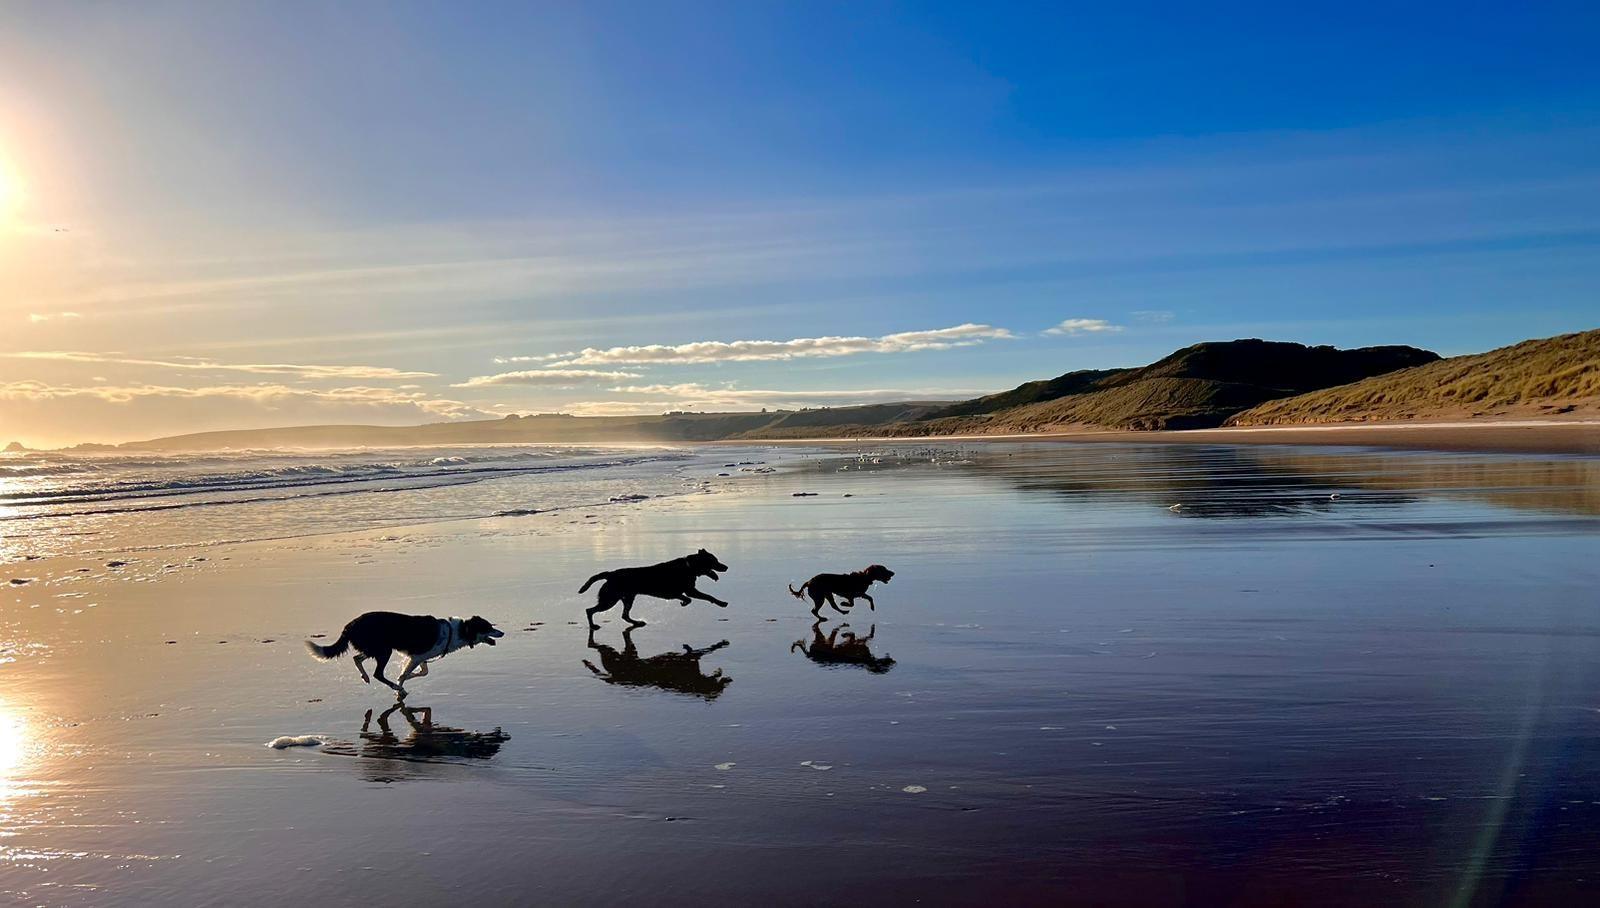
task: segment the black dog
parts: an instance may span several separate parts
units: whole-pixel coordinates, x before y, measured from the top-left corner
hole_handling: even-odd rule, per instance
[[[814,604],[813,615],[820,617],[820,609],[825,602],[841,614],[845,614],[845,608],[853,608],[855,599],[862,598],[868,602],[871,610],[875,611],[875,602],[866,591],[875,580],[887,584],[895,573],[880,564],[873,564],[862,570],[847,574],[822,573],[814,576],[797,590],[790,584],[788,591],[798,599],[803,599],[808,592]],[[841,608],[835,599],[836,595],[845,600],[845,607]]]
[[[441,619],[431,616],[412,616],[389,612],[369,612],[357,617],[346,625],[338,639],[331,645],[323,646],[308,640],[307,647],[315,658],[326,660],[337,658],[353,646],[356,651],[354,660],[364,682],[371,683],[362,660],[371,657],[375,662],[374,677],[404,696],[404,683],[413,676],[422,677],[428,675],[427,662],[465,647],[474,647],[481,642],[492,646],[503,633],[482,617]],[[384,678],[383,671],[392,653],[397,651],[408,656],[409,660],[397,683]]]
[[[645,622],[631,618],[631,610],[635,597],[642,595],[655,598],[679,600],[681,605],[686,606],[695,598],[724,607],[729,603],[697,590],[694,583],[699,576],[706,576],[716,582],[719,573],[730,569],[704,548],[693,554],[651,566],[618,569],[597,574],[587,580],[580,589],[580,594],[601,579],[605,581],[598,591],[597,606],[586,610],[590,629],[598,629],[593,618],[596,614],[611,609],[620,602],[623,606],[622,618],[632,626],[643,626]]]

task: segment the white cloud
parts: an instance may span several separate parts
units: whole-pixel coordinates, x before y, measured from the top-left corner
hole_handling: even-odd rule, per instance
[[[371,380],[406,379],[436,377],[436,373],[398,370],[393,368],[361,365],[324,365],[221,363],[201,358],[177,357],[167,360],[149,359],[110,354],[69,351],[39,351],[0,354],[13,358],[82,363],[109,364],[191,371],[224,372],[287,376],[305,379],[340,380]]]
[[[947,349],[974,345],[997,339],[1008,339],[1014,336],[1009,330],[982,324],[969,323],[940,329],[903,332],[876,337],[852,336],[830,336],[774,340],[704,341],[675,345],[620,346],[602,349],[588,348],[573,353],[541,356],[502,358],[506,362],[559,360],[554,366],[634,364],[699,364],[724,362],[777,361],[801,358],[846,356],[867,353],[896,353]]]
[[[1044,331],[1048,335],[1075,336],[1084,334],[1105,333],[1117,333],[1123,330],[1122,326],[1112,324],[1103,319],[1081,318],[1069,318],[1064,320],[1057,325]]]
[[[567,370],[544,369],[506,372],[492,375],[477,376],[451,386],[458,388],[472,388],[498,386],[526,386],[570,388],[586,382],[605,381],[620,381],[639,378],[640,374],[635,372],[574,369]]]
[[[1169,310],[1135,310],[1131,314],[1136,321],[1155,323],[1166,323],[1172,321],[1177,313]]]
[[[83,317],[80,313],[69,311],[64,311],[51,314],[41,313],[33,313],[29,314],[28,318],[31,323],[36,324],[47,322],[56,319],[79,319]]]
[[[562,411],[582,415],[605,415],[657,413],[667,410],[700,410],[769,408],[794,409],[806,407],[843,406],[910,401],[967,399],[990,392],[983,390],[959,389],[868,389],[812,390],[748,389],[727,386],[717,387],[696,383],[612,387],[609,392],[626,395],[640,395],[640,400],[579,401],[564,405]]]
[[[521,363],[548,362],[561,359],[575,355],[573,352],[563,353],[538,355],[494,356],[492,362],[501,365]]]

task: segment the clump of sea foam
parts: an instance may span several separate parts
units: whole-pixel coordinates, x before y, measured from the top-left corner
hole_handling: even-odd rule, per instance
[[[301,735],[297,736],[280,736],[264,745],[273,749],[285,749],[290,747],[307,746],[319,746],[326,743],[325,737],[318,735]]]

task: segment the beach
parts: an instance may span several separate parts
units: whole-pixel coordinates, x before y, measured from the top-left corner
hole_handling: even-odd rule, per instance
[[[1125,431],[1090,425],[1060,427],[1047,431],[1022,434],[1001,434],[858,437],[847,440],[854,443],[907,443],[919,437],[941,442],[1058,441],[1083,444],[1154,445],[1278,445],[1326,447],[1388,448],[1397,450],[1532,454],[1600,454],[1600,422],[1588,419],[1545,419],[1481,419],[1454,421],[1356,422],[1183,430]],[[772,439],[771,444],[826,445],[841,443],[839,438]]]
[[[47,906],[315,901],[328,904],[905,903],[1558,904],[1584,900],[1600,874],[1590,835],[1600,814],[1600,460],[1587,456],[1155,442],[946,441],[658,448],[275,455],[261,463],[116,468],[184,474],[184,487],[122,472],[5,503],[0,549],[0,895]],[[506,638],[439,659],[404,701],[361,680],[348,661],[314,662],[302,642],[372,609],[490,618]],[[626,634],[613,611],[590,639],[577,587],[596,570],[672,559],[704,546],[732,569],[699,585],[731,606],[639,600],[644,626]],[[877,561],[897,572],[867,606],[818,624],[785,585]],[[268,748],[279,736],[318,736],[322,745]]]

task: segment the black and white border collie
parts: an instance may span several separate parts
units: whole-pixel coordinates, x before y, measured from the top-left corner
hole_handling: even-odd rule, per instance
[[[348,623],[334,644],[324,646],[308,640],[307,646],[313,656],[322,660],[331,660],[339,657],[352,647],[356,650],[354,662],[365,683],[372,681],[363,664],[363,659],[370,658],[375,662],[373,677],[404,696],[404,683],[412,677],[425,677],[428,673],[427,662],[465,647],[475,647],[479,642],[495,646],[495,640],[505,634],[484,618],[477,616],[465,619],[457,617],[412,616],[390,612],[376,611],[363,614]],[[409,659],[398,681],[393,683],[384,676],[383,671],[394,651],[405,654]]]

